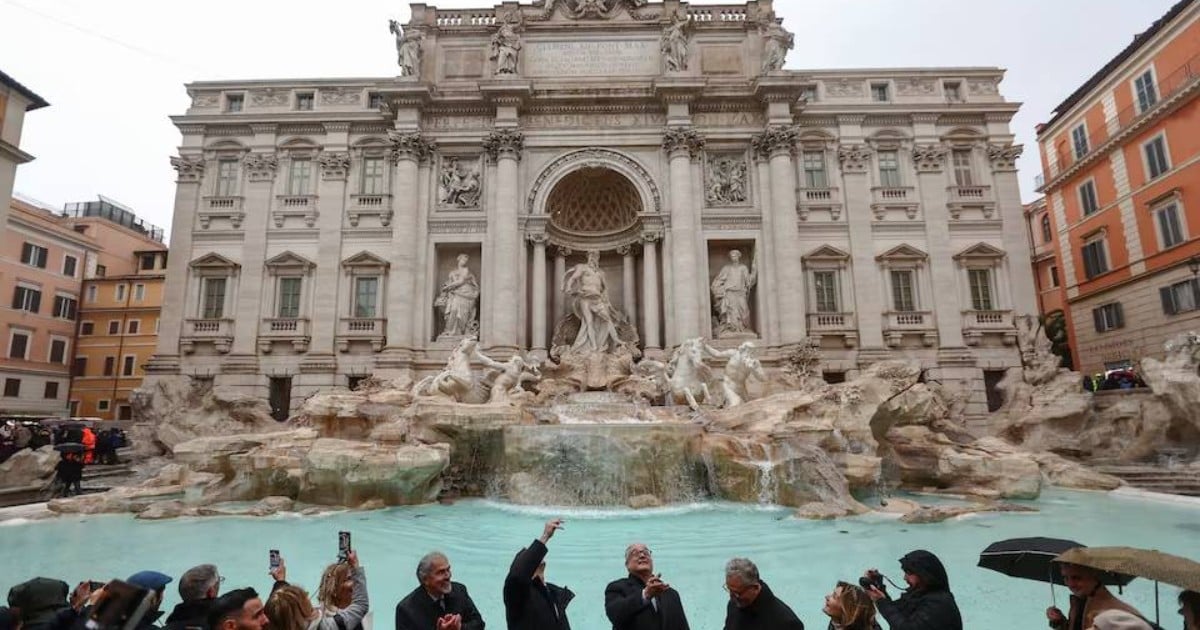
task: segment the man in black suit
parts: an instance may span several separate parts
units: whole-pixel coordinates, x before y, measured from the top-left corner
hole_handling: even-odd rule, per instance
[[[565,608],[575,596],[569,589],[545,582],[545,564],[544,558],[548,552],[546,544],[556,531],[562,527],[562,519],[556,518],[546,522],[542,536],[516,555],[504,583],[503,594],[508,630],[571,630]]]
[[[439,552],[430,552],[420,560],[416,572],[420,585],[397,604],[395,611],[395,630],[484,630],[485,623],[463,584],[451,581],[451,569],[449,561],[445,555]]]
[[[690,630],[678,592],[661,580],[661,575],[655,574],[651,551],[644,544],[635,543],[626,548],[625,565],[629,573],[628,577],[611,582],[605,590],[605,611],[615,630]]]
[[[777,598],[765,582],[761,580],[756,565],[746,558],[733,558],[727,564],[725,570],[725,589],[730,596],[724,630],[804,630],[804,625],[787,604]]]

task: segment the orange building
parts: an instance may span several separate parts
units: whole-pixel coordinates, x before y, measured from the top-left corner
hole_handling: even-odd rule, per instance
[[[70,414],[108,419],[132,419],[132,407],[129,401],[130,392],[141,385],[144,365],[156,347],[167,257],[162,230],[144,222],[130,210],[111,200],[101,197],[98,201],[66,204],[64,214],[75,230],[88,236],[98,244],[99,250],[90,262],[83,282],[78,333],[72,369],[73,378],[70,396]]]
[[[1044,314],[1062,306],[1076,368],[1088,373],[1130,365],[1142,357],[1161,355],[1165,339],[1200,326],[1200,104],[1200,0],[1182,0],[1059,105],[1050,121],[1038,127],[1046,210],[1027,209],[1035,250],[1035,268],[1058,273],[1061,288],[1039,281]],[[1041,217],[1046,216],[1051,237],[1043,241],[1045,225]]]

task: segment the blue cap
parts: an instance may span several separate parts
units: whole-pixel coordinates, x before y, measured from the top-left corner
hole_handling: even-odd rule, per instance
[[[173,581],[172,577],[156,571],[148,570],[138,572],[130,576],[126,581],[131,584],[139,587],[154,591],[159,591],[164,589],[167,584]]]

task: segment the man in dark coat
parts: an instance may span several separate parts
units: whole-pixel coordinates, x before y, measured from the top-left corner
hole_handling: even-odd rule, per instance
[[[546,523],[542,536],[516,555],[504,582],[503,595],[508,630],[571,630],[565,608],[575,596],[569,589],[545,582],[545,565],[544,559],[548,551],[546,544],[556,531],[562,527],[562,519],[555,518]]]
[[[397,604],[395,611],[395,630],[484,630],[485,623],[463,584],[451,581],[451,569],[449,561],[445,555],[439,552],[430,552],[420,560],[416,572],[420,585]]]
[[[746,558],[733,558],[727,564],[725,570],[725,588],[730,597],[727,608],[724,630],[804,630],[804,625],[789,606],[775,596],[765,582],[761,581],[756,565]]]
[[[208,615],[214,599],[218,596],[221,579],[216,566],[211,564],[202,564],[188,570],[180,578],[178,589],[181,599],[168,616],[163,630],[208,630]]]
[[[651,551],[644,544],[635,543],[626,548],[625,565],[629,573],[628,577],[616,580],[608,584],[605,591],[605,610],[614,630],[690,630],[678,592],[671,588],[669,584],[663,581],[660,574],[655,574]]]
[[[914,550],[900,559],[905,581],[909,587],[898,600],[891,600],[885,591],[873,586],[866,591],[876,605],[878,611],[888,623],[891,630],[962,630],[962,622],[960,613],[950,589],[947,574],[943,565],[935,555],[925,550]],[[872,579],[878,579],[878,572],[870,569],[865,576]]]

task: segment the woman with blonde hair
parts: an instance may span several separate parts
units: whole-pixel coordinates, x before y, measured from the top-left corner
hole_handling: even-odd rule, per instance
[[[829,630],[879,630],[880,626],[875,620],[876,610],[873,602],[864,590],[859,586],[839,581],[832,592],[826,596],[823,611],[830,617]]]
[[[354,597],[354,572],[348,562],[338,562],[329,565],[322,574],[317,594],[318,612],[323,617],[333,617],[347,610],[353,605]],[[358,624],[345,626],[344,630],[370,630],[369,614],[360,619]]]
[[[347,563],[338,563],[347,569],[327,569],[323,577],[320,591],[323,607],[319,609],[313,606],[305,589],[285,583],[277,574],[278,583],[264,606],[272,630],[352,630],[360,626],[369,609],[369,604],[364,569],[358,564],[357,553],[351,552]],[[327,608],[324,599],[327,592],[332,594],[332,601],[343,602],[345,607]],[[348,576],[350,597],[346,598],[340,594],[341,588],[346,581]],[[334,581],[338,576],[344,576],[340,583]],[[329,586],[325,583],[329,577]]]

